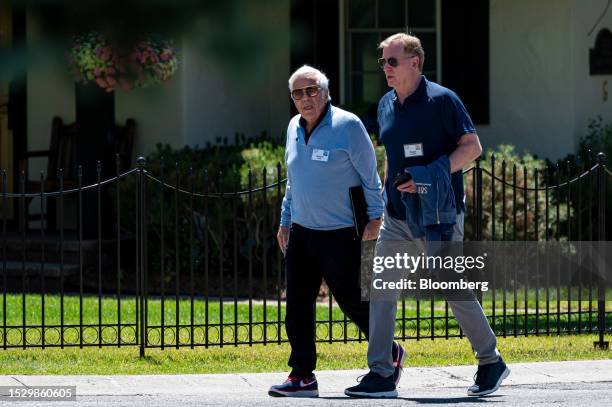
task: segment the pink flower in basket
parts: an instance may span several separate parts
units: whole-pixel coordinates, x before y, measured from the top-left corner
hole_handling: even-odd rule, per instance
[[[77,82],[86,83],[93,83],[109,92],[120,89],[126,90],[160,84],[170,79],[176,71],[179,62],[170,42],[149,38],[139,41],[135,47],[124,49],[113,46],[101,35],[97,33],[87,33],[76,37],[72,47],[68,53],[68,57],[73,75]]]

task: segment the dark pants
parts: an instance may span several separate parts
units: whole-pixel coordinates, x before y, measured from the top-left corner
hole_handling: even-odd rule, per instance
[[[287,298],[286,329],[291,347],[291,353],[288,364],[292,369],[291,376],[306,376],[311,374],[316,366],[315,327],[315,304],[323,277],[341,309],[358,327],[367,338],[369,331],[369,302],[361,300],[360,281],[361,240],[356,235],[353,227],[329,231],[319,231],[292,224],[286,254]]]
[[[453,237],[454,229],[454,224],[442,223],[433,225],[426,226],[425,230],[425,242],[431,242],[442,241],[451,242]]]

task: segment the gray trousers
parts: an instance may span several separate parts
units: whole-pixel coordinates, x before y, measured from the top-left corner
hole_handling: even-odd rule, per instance
[[[384,301],[370,300],[368,363],[370,370],[386,377],[390,376],[394,370],[391,352],[391,345],[394,338],[397,307],[397,301]],[[474,301],[447,301],[459,325],[470,342],[480,365],[498,362],[499,353],[496,347],[496,338],[478,301],[474,298]],[[423,238],[414,239],[405,221],[393,218],[385,211],[379,237],[376,244],[376,252],[384,252],[385,242],[408,240],[415,243],[425,249],[425,242]],[[453,241],[463,241],[464,212],[457,216],[457,222],[454,226]],[[400,290],[396,290],[399,300]]]

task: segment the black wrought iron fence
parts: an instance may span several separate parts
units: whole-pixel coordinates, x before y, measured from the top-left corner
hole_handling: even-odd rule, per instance
[[[75,186],[66,188],[60,171],[58,189],[50,192],[42,175],[38,192],[26,192],[27,177],[22,173],[18,192],[7,192],[7,173],[2,171],[1,204],[2,296],[0,346],[7,348],[86,346],[138,346],[142,355],[146,348],[230,346],[285,342],[283,260],[275,239],[285,182],[280,165],[273,171],[249,172],[247,185],[240,185],[239,178],[205,172],[181,174],[178,169],[152,174],[142,158],[136,168],[102,181],[98,164],[96,184],[83,185],[83,169],[79,167]],[[464,172],[467,196],[466,240],[479,241],[605,240],[606,187],[612,175],[605,165],[605,157],[600,153],[597,161],[561,175],[560,169],[543,170],[481,160]],[[496,334],[506,336],[599,333],[598,346],[605,346],[604,334],[609,331],[611,314],[606,309],[606,290],[588,275],[583,282],[539,290],[511,277],[479,297]],[[398,339],[450,338],[463,336],[445,300],[400,300],[396,332]],[[333,297],[324,295],[316,307],[318,342],[361,341],[364,337],[335,304]],[[19,208],[16,223],[10,224],[9,207]],[[48,228],[48,216],[57,216],[57,229]],[[38,207],[38,218],[24,215]],[[57,213],[46,212],[54,206]]]

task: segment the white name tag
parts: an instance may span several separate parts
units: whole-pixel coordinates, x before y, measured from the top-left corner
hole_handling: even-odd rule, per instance
[[[315,161],[327,162],[329,158],[329,150],[315,149],[313,149],[312,155],[311,159]]]
[[[404,147],[404,154],[406,158],[411,157],[416,157],[423,156],[423,148],[422,143],[418,143],[414,144],[405,144]]]

